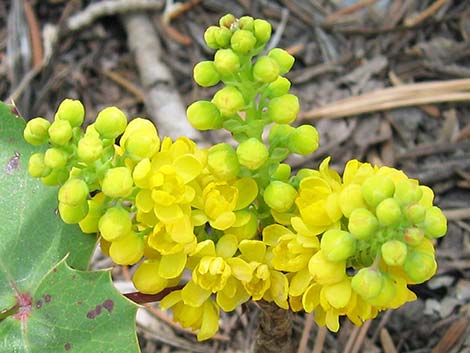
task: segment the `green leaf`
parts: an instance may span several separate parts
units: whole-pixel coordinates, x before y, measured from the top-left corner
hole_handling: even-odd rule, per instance
[[[54,276],[53,268],[66,256],[69,265],[80,270],[86,270],[96,243],[96,237],[82,233],[77,225],[68,225],[62,222],[57,212],[57,188],[44,186],[41,182],[30,177],[27,171],[27,165],[30,155],[41,150],[26,143],[22,135],[25,125],[24,120],[13,115],[8,105],[0,103],[0,196],[0,290],[0,353],[21,352],[58,352],[66,350],[65,343],[71,343],[75,349],[70,351],[97,352],[112,351],[104,348],[104,344],[113,345],[117,338],[106,340],[96,335],[98,327],[87,332],[89,319],[83,314],[83,310],[92,310],[109,298],[115,302],[116,307],[127,307],[125,317],[117,319],[121,308],[113,314],[101,315],[98,326],[110,332],[116,332],[116,326],[127,325],[127,344],[120,342],[120,348],[111,352],[139,352],[135,337],[134,319],[135,307],[122,297],[125,304],[118,304],[118,296],[107,273],[90,273],[74,272],[78,279],[73,281],[70,275]],[[51,312],[41,311],[36,307],[41,299],[46,309],[46,295],[55,295],[57,304],[50,303]],[[54,343],[75,335],[80,330],[81,336],[76,342],[64,342],[61,349]],[[102,341],[100,348],[91,348],[90,342]],[[66,267],[64,263],[56,267],[58,273]],[[85,305],[79,308],[76,302],[81,302]],[[92,308],[85,307],[86,303],[93,304]],[[101,290],[106,294],[106,298],[101,297]],[[64,318],[59,318],[59,311]]]
[[[0,326],[0,352],[36,353],[53,352],[107,352],[138,353],[139,349],[136,335],[135,320],[136,306],[124,297],[113,287],[109,271],[99,271],[91,272],[74,270],[67,266],[64,260],[51,270],[43,279],[33,296],[24,295],[22,305],[19,309],[18,313],[5,319]]]

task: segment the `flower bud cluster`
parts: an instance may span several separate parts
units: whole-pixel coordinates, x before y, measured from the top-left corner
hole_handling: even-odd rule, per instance
[[[188,138],[161,138],[152,122],[141,118],[128,119],[116,106],[103,109],[85,132],[81,128],[85,112],[81,102],[70,100],[62,101],[52,124],[44,118],[33,119],[26,126],[23,137],[33,145],[49,144],[46,152],[31,155],[28,172],[48,185],[59,185],[59,213],[66,223],[77,223],[84,233],[99,233],[102,250],[119,265],[136,265],[133,277],[134,286],[142,293],[153,294],[182,283],[182,289],[171,292],[161,302],[161,308],[172,308],[174,321],[198,331],[198,340],[210,338],[217,331],[220,310],[231,311],[248,300],[266,300],[288,310],[314,312],[316,322],[334,331],[339,330],[339,316],[345,316],[358,325],[385,309],[398,307],[416,297],[406,286],[428,280],[437,271],[432,240],[446,234],[446,220],[440,209],[433,205],[433,192],[394,168],[377,167],[354,160],[347,163],[342,177],[329,167],[329,157],[316,169],[301,169],[294,175],[285,160],[291,153],[309,155],[318,147],[318,133],[312,125],[292,126],[300,107],[298,98],[289,93],[290,83],[284,76],[291,68],[295,59],[284,50],[275,47],[265,56],[254,57],[262,52],[271,35],[271,26],[265,21],[247,16],[237,19],[231,14],[221,17],[218,26],[210,26],[204,36],[207,46],[217,50],[213,61],[200,62],[194,69],[194,80],[203,87],[224,83],[210,101],[198,101],[188,107],[187,114],[192,125],[201,130],[226,128],[238,144],[218,143],[205,150]],[[184,272],[192,274],[189,281],[181,279]]]

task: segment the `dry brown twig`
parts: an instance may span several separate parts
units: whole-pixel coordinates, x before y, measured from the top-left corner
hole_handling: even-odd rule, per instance
[[[160,10],[163,6],[163,2],[158,0],[134,0],[130,1],[126,0],[108,0],[91,4],[83,10],[68,19],[65,24],[65,29],[71,31],[76,31],[84,28],[90,25],[100,17],[139,11]]]
[[[328,105],[305,112],[299,113],[299,120],[327,118],[337,118],[390,109],[408,106],[414,106],[432,103],[455,102],[470,102],[470,79],[458,79],[460,80],[438,81],[401,85],[396,87],[391,87],[329,103]]]
[[[420,13],[411,18],[405,20],[404,22],[406,27],[413,27],[427,19],[429,17],[436,13],[445,3],[449,1],[450,0],[437,0],[431,5],[423,11]]]

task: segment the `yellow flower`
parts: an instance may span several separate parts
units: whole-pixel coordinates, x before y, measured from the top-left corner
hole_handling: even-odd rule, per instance
[[[184,328],[191,328],[194,330],[200,330],[197,334],[197,339],[200,341],[211,338],[217,332],[219,324],[219,308],[217,304],[209,298],[205,300],[197,306],[193,306],[186,304],[183,300],[183,290],[173,291],[160,301],[160,305],[163,310],[172,309],[174,321],[179,322]]]
[[[193,271],[192,276],[193,281],[197,284],[202,288],[211,292],[214,293],[223,289],[228,279],[232,274],[230,266],[226,263],[222,257],[214,257],[206,256],[201,259],[199,263]]]
[[[244,209],[252,203],[258,194],[258,188],[256,182],[250,178],[242,178],[233,182],[217,181],[211,181],[203,188],[201,204],[195,204],[195,207],[200,208],[205,214],[210,225],[215,229],[224,230],[237,225],[237,223],[241,223],[241,217],[247,221],[246,214],[237,211]]]
[[[302,179],[299,185],[299,196],[296,200],[296,204],[300,213],[302,219],[305,223],[318,229],[320,233],[337,223],[341,219],[342,215],[339,203],[340,178],[338,174],[328,168],[329,157],[321,164],[319,173],[315,173]]]
[[[318,239],[314,236],[309,237],[310,242],[304,242],[305,238],[295,234],[286,227],[277,224],[273,224],[263,228],[263,241],[273,246],[272,249],[273,257],[271,262],[273,267],[277,270],[291,272],[296,272],[306,267],[311,257],[318,248]]]

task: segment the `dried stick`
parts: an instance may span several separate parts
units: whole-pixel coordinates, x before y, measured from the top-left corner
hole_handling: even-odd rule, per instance
[[[301,120],[309,119],[330,118],[336,118],[343,117],[376,111],[385,110],[401,107],[444,102],[457,102],[470,101],[470,79],[463,79],[459,80],[454,80],[412,84],[405,85],[383,89],[361,95],[348,98],[328,104],[328,105],[298,114]]]
[[[327,16],[323,21],[324,25],[331,25],[335,23],[338,19],[345,15],[351,14],[363,8],[373,4],[377,1],[375,0],[365,0],[359,2],[355,4],[341,9]]]
[[[185,109],[171,73],[166,65],[160,60],[163,54],[159,39],[153,25],[146,14],[132,13],[122,17],[128,36],[128,44],[130,49],[134,55],[144,89],[145,93],[145,102],[152,119],[159,130],[160,135],[175,138],[179,136],[184,135],[192,139],[199,140],[201,135],[187,122]]]
[[[261,310],[261,311],[253,353],[293,353],[293,347],[291,338],[292,334],[292,312],[279,307],[274,303],[261,300],[257,303]]]
[[[88,26],[99,18],[105,16],[128,13],[132,11],[160,10],[163,6],[163,2],[158,0],[134,0],[130,1],[126,0],[120,0],[116,1],[112,0],[108,0],[91,4],[82,11],[71,17],[65,22],[65,29],[71,31],[76,31]]]
[[[441,8],[448,0],[437,0],[431,5],[423,11],[416,16],[409,19],[406,19],[404,23],[406,27],[413,27],[420,23],[426,19],[431,16]]]
[[[306,316],[305,320],[304,327],[300,341],[297,351],[297,353],[305,353],[308,341],[313,324],[313,313],[307,313]]]

